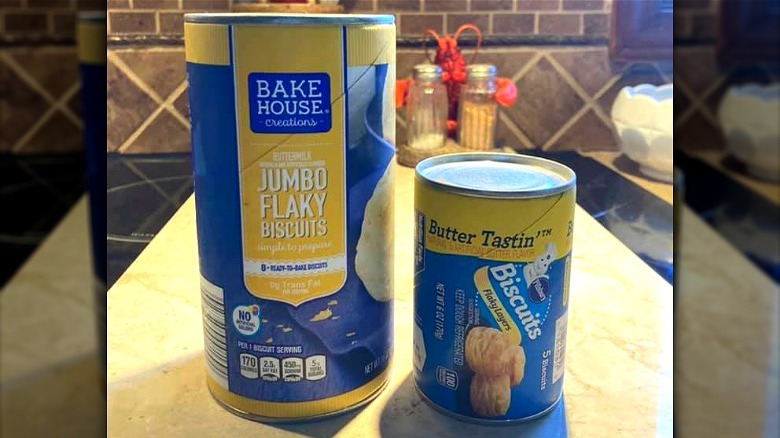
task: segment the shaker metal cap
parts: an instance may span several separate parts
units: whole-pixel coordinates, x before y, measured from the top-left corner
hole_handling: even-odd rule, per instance
[[[467,78],[472,79],[491,79],[495,78],[496,74],[496,67],[491,64],[473,64],[466,67]]]
[[[413,67],[413,75],[415,79],[424,80],[440,80],[442,71],[441,67],[437,65],[433,64],[418,64]]]

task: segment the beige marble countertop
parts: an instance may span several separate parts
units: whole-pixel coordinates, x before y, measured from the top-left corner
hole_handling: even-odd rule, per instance
[[[778,416],[779,345],[780,291],[777,284],[689,208],[685,205],[682,209],[680,227],[674,230],[679,234],[679,246],[675,269],[678,275],[678,283],[675,288],[676,301],[675,332],[675,390],[677,435],[684,438],[715,437],[745,438],[750,437],[777,438],[780,431]],[[695,151],[692,156],[705,162],[753,192],[776,204],[780,204],[780,185],[755,179],[727,168],[723,163],[728,154],[722,151]],[[668,202],[672,202],[673,186],[650,179],[638,172],[628,173],[619,153],[609,152],[597,152],[586,154]]]
[[[396,233],[395,348],[391,382],[381,395],[365,407],[340,417],[309,424],[273,425],[250,422],[230,414],[215,403],[205,385],[205,376],[193,197],[188,200],[108,293],[108,432],[110,437],[211,437],[251,435],[270,437],[309,436],[369,437],[376,436],[509,436],[532,433],[534,424],[505,427],[486,427],[463,423],[439,414],[420,400],[411,383],[412,266],[408,255],[412,253],[413,169],[398,167],[396,182]],[[571,282],[571,300],[564,393],[565,414],[554,420],[573,437],[648,437],[671,436],[672,402],[672,287],[584,211],[577,206]]]
[[[778,437],[778,327],[780,291],[775,283],[719,235],[691,210],[685,206],[682,213],[679,255],[676,266],[679,274],[679,283],[676,289],[677,313],[675,320],[675,391],[677,431],[681,437],[726,437],[742,438],[753,437],[774,438]]]
[[[777,438],[780,434],[780,423],[778,418],[780,391],[779,347],[780,287],[691,210],[684,208],[680,228],[674,231],[681,233],[678,264],[679,280],[677,294],[675,390],[678,402],[678,431],[682,437],[752,437]],[[688,153],[693,157],[701,160],[748,189],[776,205],[780,204],[780,184],[760,180],[735,171],[724,164],[729,155],[726,151],[703,150]]]
[[[86,197],[82,197],[0,292],[0,384],[2,399],[0,403],[0,437],[92,437],[102,435],[105,430],[105,398],[96,350],[96,335],[93,278],[89,242],[88,213]]]

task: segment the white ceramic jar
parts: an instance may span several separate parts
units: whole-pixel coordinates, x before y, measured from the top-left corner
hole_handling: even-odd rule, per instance
[[[621,90],[612,107],[611,117],[621,141],[621,149],[629,158],[639,164],[640,171],[648,176],[672,183],[673,174],[673,84],[659,86],[643,84],[632,87],[625,87]]]
[[[734,86],[727,91],[719,106],[718,117],[728,150],[735,157],[746,165],[748,171],[757,176],[776,181],[780,180],[780,91],[780,82],[768,85],[750,84]]]

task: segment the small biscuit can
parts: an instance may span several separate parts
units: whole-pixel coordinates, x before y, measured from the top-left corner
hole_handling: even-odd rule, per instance
[[[422,397],[435,407],[458,418],[477,422],[496,423],[531,420],[551,411],[562,396],[576,183],[575,172],[562,164],[537,157],[498,153],[467,153],[438,156],[424,160],[416,166],[415,184],[414,335],[413,363],[415,384]]]
[[[189,97],[207,384],[217,401],[235,414],[261,421],[297,421],[321,418],[357,407],[378,395],[387,383],[392,349],[393,246],[393,199],[395,44],[394,17],[384,15],[242,14],[186,14],[184,27]]]

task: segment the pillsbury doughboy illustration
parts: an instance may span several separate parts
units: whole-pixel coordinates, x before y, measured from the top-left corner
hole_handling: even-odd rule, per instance
[[[545,252],[542,254],[531,263],[527,264],[523,269],[524,278],[526,285],[530,285],[536,279],[541,277],[550,278],[546,274],[549,264],[553,262],[557,253],[555,245],[552,243],[547,243],[545,246]]]

